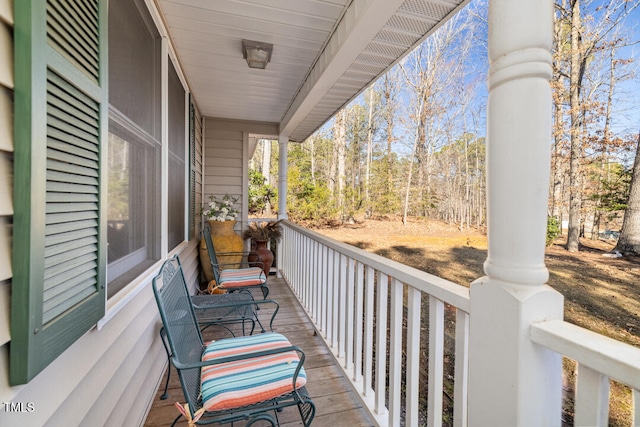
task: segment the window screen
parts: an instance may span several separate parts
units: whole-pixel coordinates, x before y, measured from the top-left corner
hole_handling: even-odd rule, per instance
[[[110,107],[109,119],[108,160],[108,296],[112,295],[160,258],[160,193],[161,185],[160,152],[161,94],[160,87],[160,38],[142,1],[110,0],[109,5],[109,85]]]
[[[186,131],[186,106],[185,93],[182,84],[172,64],[170,64],[168,80],[169,84],[168,92],[169,104],[169,124],[168,128],[169,136],[169,167],[168,176],[169,180],[168,197],[168,220],[169,234],[168,238],[169,250],[174,248],[185,239],[185,207],[186,163],[185,159],[186,145],[185,135]]]

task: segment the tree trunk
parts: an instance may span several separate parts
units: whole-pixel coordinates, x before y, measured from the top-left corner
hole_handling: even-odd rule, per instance
[[[272,140],[263,140],[262,174],[264,176],[266,185],[270,185],[272,181],[271,180],[271,156]],[[265,208],[265,212],[267,216],[272,216],[272,207],[270,201],[267,201]]]
[[[405,194],[402,224],[406,225],[407,223],[408,210],[409,206],[410,192],[412,178],[414,158],[416,154],[420,139],[420,127],[419,124],[416,130],[414,143],[411,155],[409,159],[409,167],[406,186],[405,189]],[[418,99],[419,105],[417,117],[421,116],[423,111],[424,105],[421,98]]]
[[[373,101],[374,91],[371,87],[368,105],[368,118],[367,141],[365,176],[365,181],[364,185],[365,189],[365,208],[366,212],[369,212],[371,208],[370,203],[370,182],[371,166],[373,147]]]
[[[315,137],[311,137],[310,139],[309,137],[310,149],[310,153],[311,171],[312,183],[315,187],[316,183],[315,164]]]
[[[639,132],[636,148],[636,152],[628,202],[624,217],[622,229],[615,249],[624,254],[640,255],[640,134]]]
[[[609,85],[605,110],[605,122],[603,130],[603,135],[601,147],[600,172],[597,179],[597,186],[596,193],[598,196],[594,209],[594,218],[591,236],[593,240],[598,239],[599,235],[601,218],[602,193],[603,189],[603,180],[606,175],[606,170],[609,164],[608,151],[606,147],[611,143],[611,118],[614,90],[616,80],[615,75],[615,68],[616,64],[615,57],[616,48],[612,47],[609,53],[610,68]]]
[[[336,199],[336,176],[338,160],[338,145],[337,141],[339,137],[340,132],[339,128],[345,124],[338,123],[342,121],[341,119],[341,111],[336,116],[334,120],[333,131],[333,142],[334,142],[331,146],[332,150],[330,164],[329,163],[328,187],[330,193],[334,200]]]
[[[563,22],[558,16],[554,21],[554,36],[555,42],[553,68],[552,92],[554,108],[553,141],[552,158],[551,164],[552,170],[552,181],[550,199],[550,215],[556,217],[561,217],[561,209],[558,205],[562,205],[561,180],[562,173],[561,168],[563,162],[561,161],[562,149],[564,142],[564,125],[565,127],[563,106],[566,99],[564,88],[563,75],[561,68],[563,54],[562,49],[558,48],[563,44],[562,34]]]
[[[392,97],[392,83],[387,73],[385,76],[384,85],[385,112],[386,126],[387,150],[386,154],[387,158],[387,169],[385,195],[387,198],[392,194],[393,188],[393,158],[392,154],[393,152],[392,147],[394,138],[395,110],[395,101]]]
[[[346,132],[346,110],[344,109],[337,114],[335,128],[334,141],[336,145],[337,167],[337,197],[338,205],[341,211],[344,209],[345,201],[344,199],[345,195],[344,189],[346,172],[345,167]]]
[[[582,81],[580,31],[581,22],[580,11],[580,0],[571,0],[571,17],[572,21],[571,32],[571,61],[570,84],[570,110],[571,122],[570,141],[569,194],[570,192],[568,235],[566,248],[570,252],[577,252],[579,248],[581,192],[580,183],[580,157],[582,141],[581,134],[582,129],[581,122],[580,90]]]

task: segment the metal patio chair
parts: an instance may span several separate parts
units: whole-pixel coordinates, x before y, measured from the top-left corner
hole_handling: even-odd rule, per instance
[[[267,278],[264,272],[261,263],[253,262],[248,262],[244,256],[239,268],[226,268],[230,265],[219,263],[211,237],[209,224],[205,223],[202,231],[216,284],[230,292],[249,290],[253,288],[259,288],[261,291],[265,300],[269,292],[267,285]],[[224,253],[225,256],[231,253]],[[245,255],[243,252],[238,254]],[[220,253],[221,257],[224,254]]]
[[[273,305],[274,309],[269,320],[269,330],[273,332],[273,322],[279,310],[279,305],[276,301],[270,300],[255,301],[250,293],[239,292],[237,293],[211,294],[194,295],[190,297],[201,332],[212,326],[221,327],[228,331],[231,336],[236,336],[230,326],[234,324],[240,324],[242,335],[246,335],[246,323],[250,324],[249,336],[253,334],[257,322],[262,333],[266,332],[255,310],[258,305]],[[167,340],[165,328],[161,327],[160,334],[169,361],[171,361],[171,352]],[[171,372],[171,364],[168,366],[164,392],[160,399],[168,399],[168,388]],[[185,281],[184,285],[187,293],[189,292]]]
[[[153,289],[171,353],[171,361],[177,370],[188,409],[188,416],[194,420],[203,408],[205,413],[196,424],[229,423],[247,420],[247,427],[258,421],[266,421],[272,426],[278,425],[278,411],[288,406],[297,406],[304,426],[310,426],[315,414],[315,406],[305,390],[306,376],[303,366],[305,355],[298,347],[294,346],[281,334],[270,332],[254,335],[219,339],[205,346],[178,257],[175,256],[164,263],[159,273],[153,280]],[[175,424],[182,415],[173,420]]]

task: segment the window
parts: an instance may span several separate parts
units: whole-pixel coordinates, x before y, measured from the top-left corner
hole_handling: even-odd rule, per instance
[[[108,261],[107,272],[109,297],[117,292],[134,278],[160,258],[160,171],[161,151],[160,134],[161,112],[160,102],[161,90],[160,37],[142,0],[110,0],[109,5],[109,96],[110,101],[108,151],[108,200],[107,219]]]
[[[186,106],[185,93],[182,84],[174,68],[170,62],[168,81],[169,122],[168,126],[169,140],[168,146],[169,150],[168,191],[168,243],[169,251],[185,240],[185,183],[186,165],[185,156]]]

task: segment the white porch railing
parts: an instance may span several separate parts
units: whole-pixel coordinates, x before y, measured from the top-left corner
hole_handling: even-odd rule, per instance
[[[421,425],[440,426],[444,417],[453,417],[453,425],[466,426],[468,369],[469,289],[396,262],[322,236],[284,221],[284,236],[279,248],[280,270],[300,300],[347,377],[351,382],[371,414],[380,426]],[[420,374],[421,357],[428,359],[428,392],[426,396],[420,393],[420,381],[426,381],[426,376]],[[453,380],[453,397],[445,387],[445,364],[454,359],[454,378],[446,378],[448,385]],[[443,396],[451,396],[454,413],[443,413]],[[422,331],[428,329],[428,356],[421,349]],[[440,408],[434,411],[428,410],[428,420],[420,418],[419,408],[426,402],[428,408]],[[428,312],[428,319],[422,319],[422,306],[423,300]],[[453,354],[444,355],[453,347]],[[381,380],[388,377],[388,386]]]
[[[388,259],[333,240],[314,232],[284,221],[284,237],[279,247],[280,271],[293,289],[344,372],[373,418],[382,426],[454,425],[467,426],[468,347],[470,302],[469,289]],[[577,362],[579,369],[575,392],[574,425],[604,426],[608,424],[609,378],[631,387],[635,403],[640,397],[640,349],[560,320],[553,320],[532,325],[530,335],[533,341]],[[426,397],[419,383],[427,380],[419,368],[428,364],[428,388]],[[637,425],[640,418],[640,405],[633,405],[633,425]],[[421,339],[428,333],[428,351],[422,351]],[[439,409],[428,411],[426,420],[418,410],[422,407]],[[453,397],[445,385],[453,380]],[[443,396],[448,396],[452,402],[443,406]],[[456,366],[446,368],[449,359],[453,359]],[[439,410],[452,405],[454,410],[448,412]],[[388,383],[375,380],[388,377]],[[428,319],[421,314],[426,307]],[[446,378],[453,371],[453,378]]]

